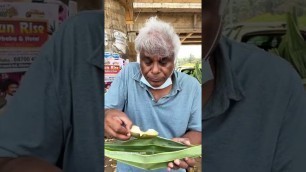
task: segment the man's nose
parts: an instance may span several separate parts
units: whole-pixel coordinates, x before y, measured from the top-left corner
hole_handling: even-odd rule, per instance
[[[158,74],[160,72],[159,65],[156,63],[154,63],[152,67],[151,72],[154,74]]]

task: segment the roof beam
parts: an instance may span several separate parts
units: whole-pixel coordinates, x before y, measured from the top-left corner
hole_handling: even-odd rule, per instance
[[[134,0],[134,2],[145,3],[201,3],[201,0]]]
[[[181,38],[181,43],[182,43],[194,33],[188,33],[187,36],[185,36],[182,40]]]
[[[134,19],[133,18],[134,13],[133,4],[133,0],[118,0],[119,4],[120,3],[123,7],[124,5],[125,11],[126,24],[133,24]]]
[[[136,8],[135,7],[134,12],[139,13],[137,12],[148,13],[164,12],[177,13],[200,13],[203,11],[200,9],[184,8],[179,8],[181,9],[175,8]]]

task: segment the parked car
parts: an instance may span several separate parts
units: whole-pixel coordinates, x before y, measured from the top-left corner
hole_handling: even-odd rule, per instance
[[[254,45],[266,50],[269,50],[273,48],[277,48],[286,32],[286,25],[285,23],[275,22],[271,22],[267,23],[241,23],[225,28],[224,33],[224,35],[231,39],[233,39],[240,42],[243,42]],[[300,32],[306,42],[306,29],[301,29]]]
[[[189,75],[192,75],[195,69],[195,67],[193,66],[180,66],[178,67],[177,67],[176,71],[177,69],[177,71],[185,73]]]

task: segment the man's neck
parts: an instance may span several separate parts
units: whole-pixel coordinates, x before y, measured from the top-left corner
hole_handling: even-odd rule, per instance
[[[216,74],[216,68],[215,61],[214,57],[211,57],[209,61],[210,61],[211,70],[212,70],[214,77],[214,79],[207,82],[202,85],[202,107],[205,108],[205,107],[212,95],[215,88]]]
[[[174,84],[170,85],[167,87],[163,89],[153,89],[151,88],[149,89],[152,94],[154,98],[155,103],[156,102],[161,98],[169,94],[171,91],[173,85]]]

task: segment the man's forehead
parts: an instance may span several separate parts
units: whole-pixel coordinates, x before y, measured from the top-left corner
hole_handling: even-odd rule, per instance
[[[158,58],[173,58],[174,56],[174,54],[172,53],[158,53],[160,52],[154,53],[150,53],[143,51],[140,53],[140,56],[144,56],[153,58],[157,57]]]

